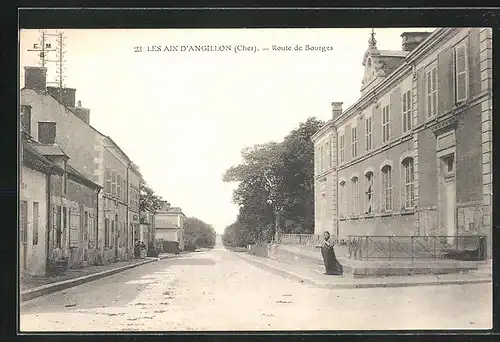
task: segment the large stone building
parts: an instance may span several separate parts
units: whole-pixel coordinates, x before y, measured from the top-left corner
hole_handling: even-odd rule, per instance
[[[52,144],[52,141],[46,141],[51,137],[68,157],[68,166],[92,182],[103,188],[97,198],[98,212],[95,217],[97,230],[93,244],[99,252],[98,257],[102,263],[133,257],[133,242],[134,226],[139,224],[138,200],[141,175],[130,159],[110,137],[103,134],[90,125],[90,110],[81,106],[80,100],[75,106],[75,89],[71,88],[58,89],[46,86],[46,69],[38,67],[25,67],[25,87],[21,90],[20,99],[24,120],[33,140],[41,144]]]
[[[402,49],[398,51],[379,50],[373,32],[361,63],[365,69],[359,100],[343,112],[341,102],[332,103],[332,118],[312,137],[315,147],[315,235],[330,230],[342,240],[350,235],[443,236],[470,235],[486,235],[491,254],[492,176],[491,156],[492,142],[492,59],[491,30],[479,28],[441,28],[431,32],[407,32],[402,34]]]
[[[156,241],[160,242],[165,241],[174,242],[178,243],[179,249],[184,250],[184,225],[185,215],[179,207],[170,207],[170,205],[167,201],[163,201],[162,207],[156,213],[154,217],[155,233]]]

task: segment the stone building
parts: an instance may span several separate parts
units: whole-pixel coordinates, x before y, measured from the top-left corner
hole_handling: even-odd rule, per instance
[[[135,206],[129,207],[130,196],[135,196],[134,189],[139,189],[140,175],[130,159],[110,137],[103,134],[90,125],[90,110],[81,106],[81,102],[75,105],[76,90],[72,88],[60,89],[46,86],[46,69],[38,67],[25,67],[25,86],[21,91],[20,97],[24,120],[29,128],[33,140],[41,144],[48,144],[47,139],[53,139],[68,157],[68,166],[92,182],[103,188],[97,197],[98,212],[96,216],[96,231],[94,244],[98,254],[96,258],[102,263],[133,257],[133,222],[139,223],[138,211]],[[57,124],[57,133],[53,129]]]
[[[444,236],[469,235],[486,235],[491,254],[492,171],[491,162],[492,70],[491,43],[491,30],[479,28],[441,28],[431,32],[407,32],[402,34],[402,51],[378,50],[373,32],[362,63],[365,69],[359,100],[342,112],[342,102],[332,103],[332,118],[312,137],[315,147],[315,235],[327,230],[335,233],[341,239],[347,239],[349,235]]]
[[[155,231],[155,235],[157,242],[166,241],[177,242],[180,250],[184,250],[184,221],[186,217],[180,208],[176,207],[170,207],[169,203],[164,200],[162,208],[157,211],[154,217]]]

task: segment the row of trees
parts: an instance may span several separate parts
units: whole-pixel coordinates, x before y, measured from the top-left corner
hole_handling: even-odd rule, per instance
[[[238,186],[233,193],[233,202],[239,205],[239,211],[236,221],[225,229],[223,241],[226,245],[235,246],[244,246],[249,243],[271,241],[277,223],[283,233],[313,233],[314,229],[314,146],[311,140],[312,135],[325,123],[312,117],[303,122],[286,136],[282,142],[271,142],[246,148],[242,152],[242,163],[228,169],[223,176],[223,182],[238,182]]]
[[[209,224],[195,217],[187,217],[184,222],[184,242],[186,250],[194,249],[197,247],[208,248],[212,248],[215,246],[216,238],[216,232],[214,228]]]

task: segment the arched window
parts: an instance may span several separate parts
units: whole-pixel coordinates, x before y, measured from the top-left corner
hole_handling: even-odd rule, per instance
[[[345,213],[346,207],[345,209],[346,195],[346,185],[345,181],[342,181],[339,185],[339,201],[338,205],[339,209],[339,216],[341,217],[345,217]]]
[[[414,207],[414,162],[413,158],[409,157],[404,159],[402,163],[403,171],[403,176],[405,188],[404,193],[404,197],[405,209],[409,209]]]
[[[391,174],[392,170],[391,166],[387,165],[382,168],[382,177],[383,199],[383,203],[382,207],[384,211],[392,211],[392,179]]]
[[[352,213],[357,214],[359,213],[359,184],[358,179],[357,177],[353,177],[351,180],[352,186]]]
[[[373,172],[370,171],[365,174],[365,213],[372,213],[373,209]]]

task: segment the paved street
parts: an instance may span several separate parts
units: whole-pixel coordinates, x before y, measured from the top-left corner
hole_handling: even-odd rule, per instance
[[[198,330],[284,330],[415,329],[487,329],[491,327],[492,284],[480,284],[399,288],[349,289],[320,289],[289,280],[256,267],[219,246],[212,250],[187,254],[175,259],[167,259],[137,267],[115,275],[22,303],[20,321],[21,331],[153,331]]]

